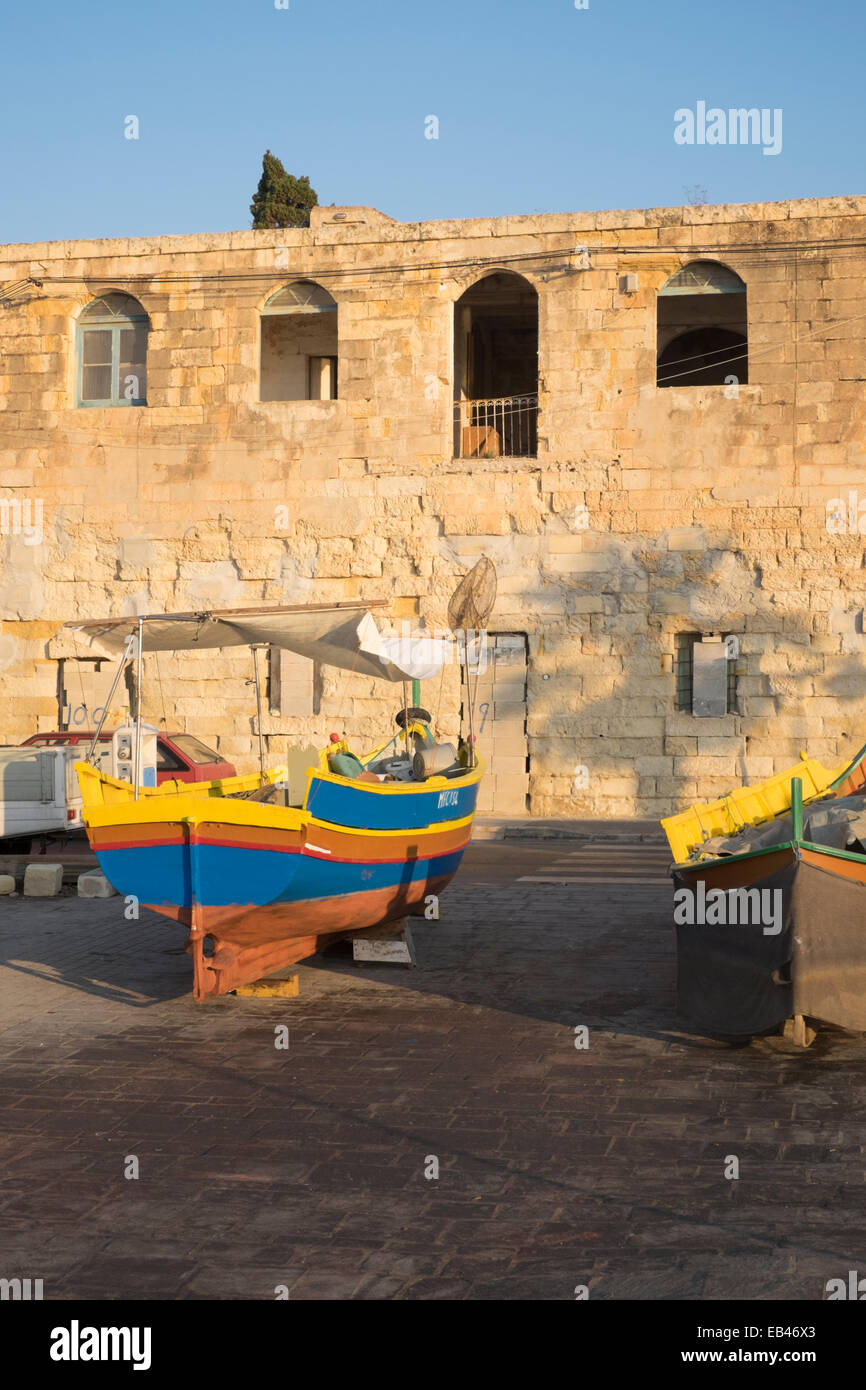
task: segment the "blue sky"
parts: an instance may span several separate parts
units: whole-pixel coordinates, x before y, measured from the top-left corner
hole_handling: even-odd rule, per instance
[[[702,6],[680,0],[593,0],[581,11],[569,0],[295,0],[279,11],[271,0],[142,0],[131,6],[87,0],[43,0],[42,4],[5,7],[0,113],[0,242],[218,231],[249,227],[248,209],[266,146],[278,154],[290,172],[309,175],[322,203],[369,204],[401,220],[672,205],[690,201],[685,188],[703,187],[709,202],[738,202],[866,192],[866,118],[863,98],[866,9],[860,0],[737,0]],[[767,157],[759,146],[676,145],[673,113],[700,101],[711,107],[782,108],[782,153]],[[138,116],[139,140],[124,139],[124,119]],[[425,140],[425,117],[438,116],[439,140]]]

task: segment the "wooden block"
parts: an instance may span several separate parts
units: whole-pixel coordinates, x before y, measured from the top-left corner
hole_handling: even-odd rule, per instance
[[[235,992],[238,997],[276,998],[290,998],[299,996],[299,975],[295,975],[284,978],[262,979],[236,988]]]
[[[408,922],[403,922],[395,933],[393,927],[389,935],[382,935],[383,929],[375,929],[375,934],[365,933],[354,935],[352,939],[354,959],[356,963],[393,963],[413,967],[417,965],[411,931]]]
[[[796,1046],[804,1048],[811,1046],[817,1035],[816,1030],[807,1025],[802,1015],[796,1015],[784,1022],[783,1035],[788,1041],[792,1041]]]

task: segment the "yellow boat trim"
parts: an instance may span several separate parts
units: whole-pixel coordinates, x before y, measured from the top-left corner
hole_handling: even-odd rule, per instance
[[[365,793],[391,796],[405,794],[417,794],[422,785],[425,790],[433,792],[454,786],[457,779],[436,775],[426,780],[423,784],[416,782],[374,784],[365,782],[360,784]],[[321,767],[317,769],[307,769],[307,787],[305,801],[309,802],[310,785],[314,777],[324,782],[329,782],[341,786],[352,785],[352,780]],[[460,787],[472,785],[480,781],[486,770],[486,763],[479,757],[476,762],[476,766],[471,772],[467,767],[465,777],[460,778]]]
[[[739,788],[711,802],[700,802],[675,815],[661,820],[676,864],[682,863],[707,840],[716,836],[732,835],[751,825],[757,825],[773,819],[791,807],[791,780],[798,777],[803,785],[803,805],[822,797],[829,788],[850,766],[848,762],[834,769],[827,769],[820,762],[801,753],[801,761],[759,784]]]
[[[153,788],[140,787],[138,804],[170,796],[185,795],[198,799],[221,797],[252,790],[261,785],[270,785],[288,777],[288,766],[284,763],[267,771],[263,778],[259,772],[205,782],[193,783],[171,780]],[[134,789],[130,783],[103,773],[87,762],[76,762],[75,767],[85,807],[95,804],[119,804],[135,801]]]
[[[348,827],[310,817],[309,826],[333,832],[337,831],[348,834],[387,839],[397,837],[433,835],[445,829],[458,829],[470,827],[475,814],[471,814],[460,819],[436,822],[420,829],[408,830],[404,827],[396,829],[379,829]]]
[[[153,824],[158,825],[177,824],[198,825],[214,823],[296,831],[303,830],[313,834],[319,829],[356,837],[386,840],[405,836],[410,833],[421,841],[446,829],[468,829],[473,819],[471,815],[458,820],[442,821],[409,832],[405,829],[383,830],[343,826],[318,820],[299,808],[274,807],[265,803],[222,799],[215,805],[213,800],[180,796],[169,804],[164,801],[159,804],[143,800],[85,807],[82,818],[88,827]]]
[[[210,822],[224,824],[266,827],[295,831],[304,827],[309,821],[308,815],[298,808],[276,807],[261,803],[223,798],[204,798],[181,795],[174,798],[148,802],[144,800],[85,806],[81,816],[87,827],[96,827],[142,824],[164,825],[177,824],[199,825]]]
[[[354,836],[384,838],[406,836],[406,827],[386,830],[341,826],[316,818],[309,809],[275,806],[260,802],[229,799],[225,789],[250,790],[261,784],[260,774],[202,784],[170,783],[158,788],[160,795],[143,795],[136,801],[129,783],[101,774],[90,763],[75,763],[84,802],[82,817],[85,825],[93,828],[115,825],[184,823],[194,825],[211,822],[295,831],[313,826]],[[468,828],[474,818],[471,814],[463,818],[436,822],[412,832],[420,837],[434,835],[444,829]],[[422,785],[434,793],[440,786],[453,785],[453,779],[435,777]],[[271,770],[265,776],[265,784],[271,784],[287,774],[285,765]],[[418,790],[420,784],[395,785],[387,784],[389,793]],[[384,787],[363,783],[364,792],[379,793]],[[345,786],[348,779],[326,773],[327,779]],[[473,771],[471,782],[477,781],[483,770],[480,766]]]

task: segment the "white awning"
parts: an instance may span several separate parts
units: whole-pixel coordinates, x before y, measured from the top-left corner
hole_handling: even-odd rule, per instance
[[[347,603],[333,606],[320,605],[208,611],[143,616],[143,654],[154,651],[188,651],[259,644],[274,645],[323,664],[394,682],[412,679],[426,679],[438,674],[451,655],[449,642],[421,635],[414,641],[380,632],[370,609],[381,605]],[[91,647],[113,656],[122,653],[128,636],[138,632],[138,615],[124,618],[68,623],[65,627],[88,640]]]

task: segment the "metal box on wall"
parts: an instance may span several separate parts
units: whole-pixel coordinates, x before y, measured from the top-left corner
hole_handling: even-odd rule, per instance
[[[697,717],[717,718],[726,715],[728,699],[728,647],[722,637],[708,636],[694,644],[693,655],[693,673],[692,714]]]

